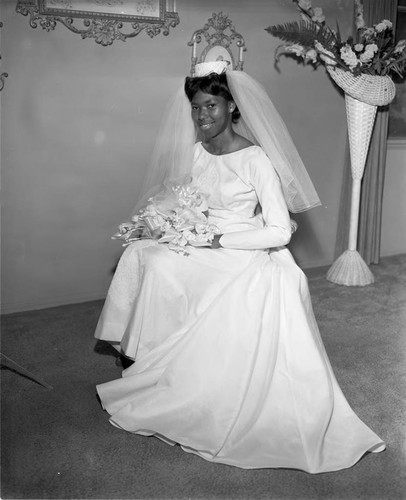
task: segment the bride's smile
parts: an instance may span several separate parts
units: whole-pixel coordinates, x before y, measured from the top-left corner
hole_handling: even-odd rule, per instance
[[[192,118],[196,125],[203,133],[208,132],[204,137],[205,140],[209,140],[219,136],[224,132],[228,130],[232,122],[232,114],[233,108],[227,100],[221,96],[217,95],[217,96],[198,91],[195,95],[191,104],[192,114]]]

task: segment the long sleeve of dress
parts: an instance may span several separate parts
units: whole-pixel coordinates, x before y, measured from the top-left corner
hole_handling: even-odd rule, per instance
[[[232,249],[245,249],[249,250],[260,249],[264,249],[281,246],[288,244],[291,237],[291,226],[289,214],[282,190],[279,178],[273,167],[271,162],[264,152],[260,151],[250,162],[248,166],[248,175],[250,184],[255,191],[262,210],[262,216],[265,224],[262,228],[226,233],[221,237],[220,241],[221,247]]]

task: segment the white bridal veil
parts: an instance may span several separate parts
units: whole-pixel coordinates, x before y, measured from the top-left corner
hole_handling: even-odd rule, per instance
[[[284,194],[289,210],[294,213],[301,212],[321,204],[310,178],[293,142],[284,122],[275,108],[263,87],[245,72],[228,70],[226,61],[196,64],[196,77],[205,76],[211,73],[221,73],[225,71],[229,88],[241,114],[240,119],[234,130],[256,144],[260,145],[270,159],[280,178]],[[135,209],[139,209],[145,203],[146,199],[160,191],[163,185],[182,182],[190,179],[193,161],[193,148],[196,141],[196,132],[191,116],[191,109],[182,84],[175,96],[169,103],[163,117],[142,190],[143,196]]]

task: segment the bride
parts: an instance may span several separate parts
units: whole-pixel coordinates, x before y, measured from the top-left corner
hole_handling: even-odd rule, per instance
[[[96,337],[109,342],[134,363],[123,371],[123,378],[98,385],[97,391],[113,425],[130,432],[159,438],[207,460],[245,468],[296,468],[312,473],[332,471],[352,466],[367,452],[382,451],[386,445],[355,415],[339,388],[321,340],[313,313],[306,279],[286,247],[295,228],[288,213],[303,211],[319,204],[317,195],[283,122],[262,87],[244,72],[227,70],[226,62],[197,64],[195,78],[188,78],[170,106],[159,135],[145,190],[155,184],[188,177],[207,201],[207,220],[219,230],[205,247],[188,246],[188,256],[170,250],[170,246],[150,238],[133,242],[125,249],[115,274],[96,331]]]

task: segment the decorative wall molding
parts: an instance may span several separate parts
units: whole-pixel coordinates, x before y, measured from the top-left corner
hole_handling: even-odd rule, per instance
[[[393,150],[397,149],[406,151],[406,139],[400,138],[389,138],[387,144],[388,149]]]
[[[30,16],[29,24],[33,29],[39,25],[48,32],[55,29],[58,22],[71,31],[79,35],[83,38],[93,38],[95,42],[103,46],[112,45],[115,40],[125,41],[136,36],[143,31],[151,37],[161,34],[167,36],[172,28],[179,24],[179,16],[175,9],[175,0],[17,0],[16,12],[26,16]]]

